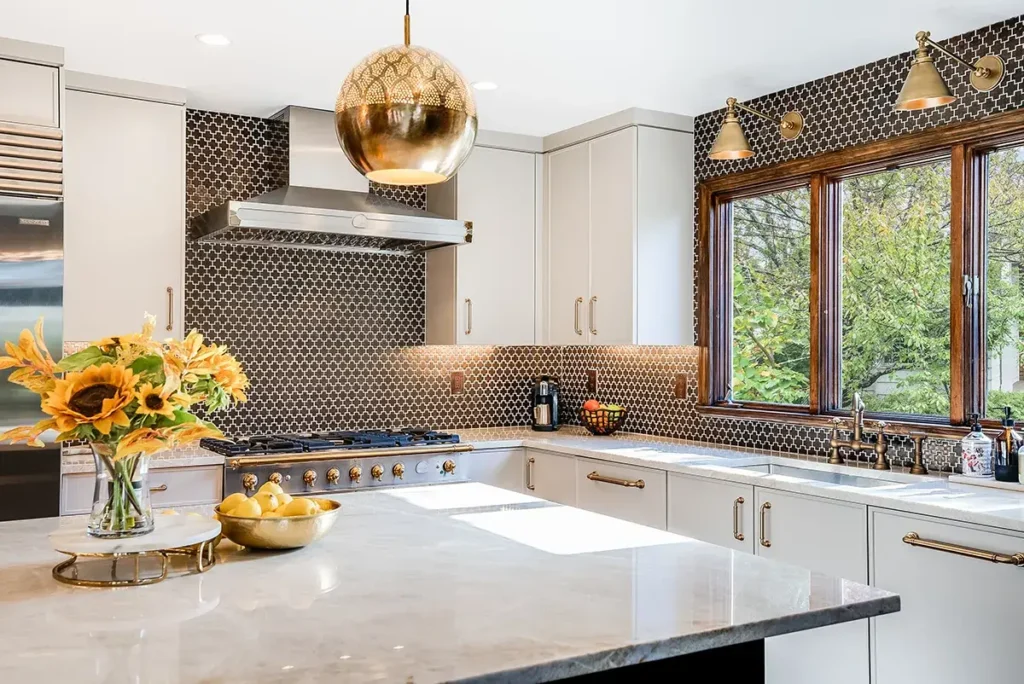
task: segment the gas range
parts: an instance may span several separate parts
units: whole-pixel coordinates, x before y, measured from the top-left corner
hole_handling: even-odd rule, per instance
[[[243,439],[203,439],[200,444],[203,448],[225,456],[224,496],[237,492],[252,493],[267,481],[278,483],[288,494],[340,493],[378,487],[391,487],[465,481],[465,469],[459,470],[459,455],[474,449],[471,445],[461,444],[458,435],[419,429],[399,430],[335,431],[248,437]]]

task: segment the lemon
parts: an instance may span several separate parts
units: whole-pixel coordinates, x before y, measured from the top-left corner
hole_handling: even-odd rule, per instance
[[[254,497],[246,500],[236,506],[230,511],[229,515],[237,517],[250,518],[259,518],[263,512],[259,502]]]
[[[278,510],[274,510],[270,511],[264,511],[261,517],[264,518],[279,518],[283,517],[282,513]]]
[[[271,481],[268,481],[261,486],[258,491],[261,492],[270,492],[276,494],[280,494],[284,492],[280,485]]]
[[[325,499],[317,499],[315,501],[321,511],[327,511],[332,510],[332,501]]]
[[[252,498],[258,502],[262,512],[271,511],[279,507],[280,504],[277,497],[274,493],[267,491],[260,491]]]
[[[230,514],[233,508],[247,500],[246,495],[241,493],[235,493],[230,495],[221,502],[219,509],[221,512]]]
[[[281,510],[282,515],[288,517],[312,515],[319,512],[318,506],[312,500],[301,498],[295,498],[288,504],[284,506]]]
[[[293,500],[293,497],[286,493],[283,492],[276,494],[279,504],[283,506],[289,503]]]

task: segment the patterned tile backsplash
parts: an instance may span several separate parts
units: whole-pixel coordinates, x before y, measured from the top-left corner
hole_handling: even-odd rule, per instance
[[[250,402],[217,417],[229,435],[342,427],[354,428],[415,425],[454,428],[528,424],[528,393],[533,378],[543,372],[562,378],[563,420],[575,423],[574,411],[588,397],[585,386],[587,370],[597,370],[599,398],[629,407],[628,431],[793,454],[812,459],[824,459],[829,434],[822,428],[704,417],[695,411],[697,349],[688,347],[424,347],[424,259],[420,256],[355,255],[290,249],[188,243],[186,250],[186,326],[199,328],[213,341],[229,344],[245,363],[253,383]],[[750,101],[770,114],[798,107],[809,122],[804,136],[792,143],[782,143],[768,124],[747,116],[743,124],[757,156],[741,162],[711,163],[703,153],[712,143],[722,111],[695,118],[697,180],[1024,106],[1024,24],[1015,18],[945,42],[955,53],[973,56],[995,51],[1007,60],[1007,79],[989,95],[970,91],[964,74],[949,60],[939,59],[939,67],[960,99],[954,106],[917,113],[895,113],[891,107],[910,59],[907,53]],[[283,122],[192,110],[187,113],[187,212],[190,220],[225,199],[246,199],[288,183],[288,128]],[[934,470],[951,470],[957,458],[955,441],[927,440],[926,463]],[[425,189],[372,186],[371,191],[421,207],[425,205]],[[909,465],[910,443],[897,438],[890,453],[896,467]],[[463,391],[451,393],[451,372],[464,372]],[[676,399],[676,377],[685,376],[685,397]]]

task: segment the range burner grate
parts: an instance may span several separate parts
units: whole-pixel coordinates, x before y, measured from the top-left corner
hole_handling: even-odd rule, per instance
[[[335,430],[302,434],[292,434],[254,437],[236,440],[207,438],[200,441],[201,447],[225,456],[297,453],[336,450],[357,450],[456,444],[460,442],[458,435],[416,428],[407,428],[400,430],[373,430],[355,431]]]

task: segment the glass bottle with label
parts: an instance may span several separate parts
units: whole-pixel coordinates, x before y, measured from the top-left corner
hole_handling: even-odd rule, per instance
[[[961,464],[962,474],[967,477],[989,478],[993,473],[992,464],[992,453],[993,445],[992,440],[983,433],[979,421],[979,414],[971,414],[972,423],[971,430],[961,441]]]
[[[995,441],[993,455],[994,461],[993,468],[996,481],[1017,482],[1019,470],[1018,465],[1018,454],[1023,443],[1021,434],[1015,430],[1015,422],[1012,416],[1012,411],[1008,405],[1002,408],[1003,414],[1002,422],[1003,430]]]

